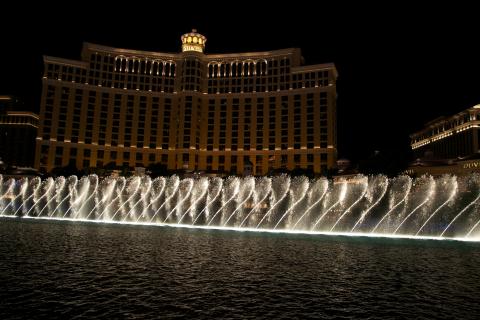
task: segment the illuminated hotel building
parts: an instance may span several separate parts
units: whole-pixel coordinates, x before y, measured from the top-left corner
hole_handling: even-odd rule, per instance
[[[478,152],[479,148],[480,109],[480,105],[477,105],[450,117],[442,117],[427,123],[424,129],[411,135],[411,146],[416,158],[423,158],[426,153],[435,158],[445,159],[469,156]]]
[[[206,38],[193,30],[181,37],[182,53],[164,53],[112,48],[88,43],[84,43],[81,62],[45,56],[39,131],[36,146],[35,168],[49,171],[53,168],[73,163],[79,168],[98,167],[114,161],[118,166],[145,167],[153,163],[163,163],[171,170],[180,169],[238,174],[244,173],[244,164],[251,164],[254,175],[265,175],[273,169],[284,168],[291,170],[297,168],[309,169],[318,174],[335,165],[337,151],[336,140],[336,83],[337,73],[334,64],[302,65],[301,49],[295,48],[261,52],[222,54],[204,54]]]

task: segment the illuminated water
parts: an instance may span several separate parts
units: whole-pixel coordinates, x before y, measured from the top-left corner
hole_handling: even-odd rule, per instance
[[[0,218],[0,319],[225,319],[473,319],[477,319],[480,311],[478,300],[480,293],[480,242],[423,240],[230,231],[82,222],[36,219]]]
[[[0,178],[0,216],[136,224],[149,224],[258,231],[298,233],[322,233],[373,236],[432,238],[446,238],[462,240],[477,241],[480,236],[480,177],[476,175],[458,177],[450,175],[438,177],[424,176],[414,180],[407,176],[401,176],[391,179],[381,175],[367,176],[359,175],[353,178],[332,181],[323,178],[312,180],[302,177],[279,176],[258,178],[248,177],[181,179],[176,176],[152,179],[147,176],[126,178],[122,177],[99,179],[95,174],[78,179],[74,176],[68,177],[50,178],[42,181],[38,178],[17,180]]]
[[[50,319],[135,318],[139,319],[190,318],[272,319],[337,318],[356,319],[443,318],[476,319],[480,310],[478,299],[480,295],[480,177],[476,175],[461,177],[447,175],[435,178],[426,176],[414,180],[404,175],[390,180],[383,176],[359,176],[346,180],[330,181],[325,179],[309,180],[303,177],[181,179],[176,176],[153,179],[146,177],[100,179],[93,175],[79,179],[73,177],[42,180],[37,178],[17,180],[0,178],[0,319]]]

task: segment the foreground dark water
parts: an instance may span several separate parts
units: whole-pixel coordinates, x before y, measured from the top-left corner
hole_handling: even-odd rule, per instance
[[[355,319],[416,318],[475,319],[480,311],[480,243],[446,241],[275,234],[186,229],[162,227],[96,224],[15,219],[0,219],[0,319],[66,318],[70,319],[113,318],[143,319],[162,318],[234,318],[247,319],[338,318]]]

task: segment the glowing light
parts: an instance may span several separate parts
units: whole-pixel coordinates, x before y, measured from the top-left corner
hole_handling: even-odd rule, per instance
[[[430,236],[417,236],[368,233],[329,232],[313,231],[289,230],[283,230],[247,228],[242,228],[214,226],[205,226],[182,224],[153,223],[145,222],[112,221],[81,219],[46,217],[41,217],[23,216],[22,219],[43,220],[66,221],[74,222],[75,221],[87,223],[113,224],[130,225],[136,225],[158,227],[168,227],[190,229],[222,230],[241,232],[269,233],[284,234],[326,235],[331,236],[359,237],[378,238],[406,239],[427,240],[452,241],[473,242],[480,242],[480,238],[467,238],[465,237],[453,238]],[[0,215],[3,218],[10,218],[19,219],[16,216]]]
[[[64,177],[42,181],[38,178],[21,180],[22,188],[12,188],[16,184],[14,179],[10,180],[10,187],[0,193],[0,215],[57,218],[61,217],[74,221],[104,222],[133,224],[139,221],[164,221],[155,225],[183,226],[182,221],[192,227],[198,220],[202,229],[209,223],[212,229],[227,229],[247,231],[254,225],[260,232],[282,227],[284,233],[343,234],[350,236],[365,235],[365,231],[353,232],[356,226],[361,224],[368,212],[380,203],[380,199],[388,197],[380,209],[385,215],[370,215],[367,227],[380,219],[377,226],[391,216],[390,222],[383,225],[381,237],[435,238],[444,239],[445,229],[430,231],[427,237],[419,237],[419,233],[440,210],[448,209],[447,203],[454,201],[465,206],[462,214],[474,204],[459,203],[454,195],[458,192],[466,192],[457,187],[465,178],[450,177],[413,179],[403,176],[393,179],[391,184],[385,176],[367,177],[362,175],[332,181],[327,179],[309,180],[305,177],[293,178],[286,176],[267,178],[245,178],[231,177],[224,180],[218,178],[180,179],[176,176],[151,180],[147,177],[116,178],[111,176],[100,181],[96,175],[89,175],[77,181],[76,176],[69,177],[67,184]],[[462,221],[460,225],[463,231],[467,223],[468,234],[455,234],[455,239],[480,240],[478,235],[470,236],[480,222]],[[24,200],[15,212],[6,210],[18,204],[11,204],[12,199],[19,199],[19,193]],[[407,220],[411,222],[403,235],[395,235]],[[402,203],[409,203],[408,211],[396,212]],[[451,190],[435,196],[433,192],[440,193],[436,186]],[[50,203],[61,200],[52,212]],[[368,233],[375,236],[380,233],[375,228]],[[480,187],[480,179],[476,178],[472,181]],[[459,219],[454,218],[448,226],[452,226]],[[159,200],[165,187],[163,201]],[[297,229],[300,220],[305,222]],[[335,229],[343,232],[327,232]],[[418,185],[422,187],[409,188],[413,185]],[[458,199],[464,199],[463,193]],[[350,232],[343,231],[347,227]],[[457,204],[451,207],[457,209]],[[355,227],[350,227],[356,221]],[[332,228],[330,222],[335,222]]]
[[[182,48],[182,52],[191,51],[193,51],[203,53],[205,47],[206,39],[203,35],[197,33],[195,29],[194,30],[193,28],[192,33],[185,34],[181,36]]]

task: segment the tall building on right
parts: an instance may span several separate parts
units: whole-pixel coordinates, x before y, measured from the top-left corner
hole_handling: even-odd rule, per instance
[[[414,153],[415,158],[448,159],[471,156],[475,154],[479,151],[480,119],[480,103],[468,109],[449,117],[441,117],[428,122],[423,129],[410,135],[411,141],[411,147]]]
[[[415,159],[403,173],[418,177],[425,174],[434,175],[453,174],[458,175],[462,175],[480,172],[480,155],[479,151],[480,119],[480,104],[449,117],[441,117],[428,122],[423,129],[410,135],[411,141],[411,145]]]

